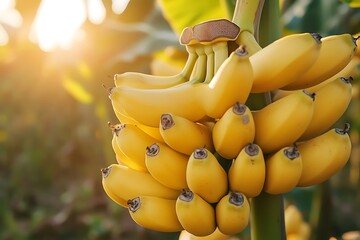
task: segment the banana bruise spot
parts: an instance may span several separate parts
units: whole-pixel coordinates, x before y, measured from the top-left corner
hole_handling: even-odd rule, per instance
[[[111,166],[109,167],[103,168],[100,170],[102,174],[102,177],[105,178],[108,176],[109,176],[109,175],[111,171]]]
[[[155,143],[147,147],[146,148],[146,155],[152,157],[157,156],[160,151],[160,146],[157,144]]]
[[[211,20],[200,23],[192,27],[186,27],[181,34],[180,39],[180,44],[185,45],[197,44],[200,43],[205,45],[210,44],[221,41],[233,41],[237,38],[240,33],[240,28],[234,23],[226,19],[214,19],[216,20]]]
[[[236,102],[233,106],[232,111],[237,115],[243,115],[246,111],[246,107],[245,105],[238,102]]]
[[[244,203],[244,195],[242,193],[236,192],[230,192],[229,200],[228,200],[230,204],[232,204],[236,206],[242,206]]]
[[[350,125],[349,123],[345,123],[344,126],[344,128],[343,129],[337,128],[335,128],[335,131],[337,134],[344,135],[348,133],[350,129]]]
[[[321,44],[322,43],[321,38],[322,40],[322,36],[318,33],[311,33],[311,35],[318,44]]]
[[[195,150],[194,153],[194,158],[197,159],[205,159],[207,156],[207,152],[205,148],[199,148]]]
[[[170,128],[175,125],[175,122],[174,122],[172,117],[171,114],[162,114],[161,119],[161,126],[163,130],[165,130]]]
[[[249,145],[245,146],[245,152],[250,156],[254,156],[259,154],[259,149],[258,145],[254,144],[247,144]]]
[[[192,201],[194,197],[194,193],[189,189],[183,189],[180,194],[179,197],[179,199],[186,202],[190,202]]]
[[[132,212],[136,212],[139,208],[140,210],[141,205],[141,201],[140,197],[136,197],[136,198],[131,199],[127,201],[128,207],[129,205],[129,210]]]
[[[350,76],[349,78],[341,77],[340,76],[340,80],[347,84],[351,84],[352,80],[353,82],[353,77]]]
[[[285,156],[291,160],[295,160],[294,159],[299,157],[300,155],[300,153],[297,148],[295,144],[294,147],[290,147],[285,149],[284,152]]]
[[[302,90],[305,94],[312,98],[313,101],[315,101],[316,93],[311,93],[305,90]]]

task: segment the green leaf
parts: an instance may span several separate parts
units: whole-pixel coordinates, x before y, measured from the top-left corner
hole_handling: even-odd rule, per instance
[[[163,12],[164,16],[167,20],[175,32],[180,35],[183,29],[190,26],[193,26],[201,22],[213,19],[225,18],[229,19],[227,7],[224,1],[218,0],[197,1],[191,0],[173,1],[175,0],[157,0]]]

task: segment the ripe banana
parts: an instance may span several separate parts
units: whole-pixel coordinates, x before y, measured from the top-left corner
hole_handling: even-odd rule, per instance
[[[186,177],[187,183],[191,191],[195,192],[197,194],[209,203],[213,203],[217,202],[227,193],[228,189],[227,175],[225,171],[219,163],[215,156],[211,152],[205,148],[199,148],[194,151],[191,155],[188,161],[186,172]]]
[[[250,93],[253,80],[252,68],[249,60],[249,56],[244,46],[240,46],[238,49],[231,53],[229,57],[225,60],[216,73],[214,77],[208,85],[208,87],[203,89],[202,99],[207,115],[213,118],[219,118],[236,102],[245,103]]]
[[[162,89],[140,89],[121,86],[112,88],[109,96],[111,100],[114,110],[120,112],[124,112],[129,116],[142,124],[153,127],[158,127],[161,116],[164,113],[170,113],[187,118],[192,121],[197,121],[205,116],[205,111],[202,106],[199,94],[203,91],[204,85],[203,83],[193,83],[189,81],[187,82],[173,87]]]
[[[178,190],[171,189],[161,184],[150,175],[150,173],[138,171],[132,169],[122,165],[117,164],[113,164],[108,167],[101,169],[102,175],[102,182],[104,189],[108,195],[112,198],[122,199],[125,201],[132,199],[140,195],[153,196],[169,199],[176,199],[179,194]]]
[[[128,206],[127,204],[127,200],[124,199],[120,197],[115,194],[110,190],[109,190],[105,184],[103,184],[103,188],[105,192],[111,200],[112,200],[116,203],[125,208],[129,207]]]
[[[198,56],[196,52],[196,45],[187,45],[186,49],[188,53],[188,58],[183,69],[180,73],[173,76],[158,76],[140,73],[134,72],[128,72],[120,74],[115,74],[114,77],[115,86],[126,86],[130,87],[147,89],[154,88],[165,88],[177,85],[185,82],[189,80]]]
[[[312,119],[309,125],[306,130],[303,134],[300,140],[304,140],[312,138],[317,136],[323,133],[329,129],[343,114],[346,110],[349,105],[352,95],[352,86],[350,81],[351,79],[342,78],[338,78],[330,82],[325,85],[315,92],[316,96],[316,99],[314,103],[314,111]]]
[[[284,147],[266,159],[265,163],[266,167],[266,176],[264,186],[264,191],[270,194],[283,194],[288,192],[295,188],[299,181],[300,177],[302,173],[302,159],[301,154],[296,147]]]
[[[211,151],[213,150],[213,146],[211,130],[206,126],[202,124],[194,122],[183,117],[172,114],[165,113],[161,116],[160,125],[160,133],[166,144],[175,150],[182,153],[187,155],[191,155],[197,147],[198,148],[205,147]]]
[[[136,125],[143,131],[157,140],[161,142],[164,142],[160,134],[159,129],[158,127],[153,127],[144,125],[140,123],[128,116],[127,116],[125,112],[121,111],[121,109],[113,109],[118,120],[123,124],[132,124]]]
[[[248,226],[250,217],[250,205],[245,195],[238,192],[233,192],[231,191],[221,199],[216,205],[216,222],[219,229],[223,234],[233,235],[237,234],[241,232]]]
[[[250,61],[253,68],[254,76],[253,84],[251,92],[254,93],[258,93],[270,91],[283,87],[297,80],[301,74],[311,66],[316,60],[320,52],[321,40],[321,36],[318,34],[303,33],[299,34],[291,34],[277,40],[254,54],[250,57]]]
[[[241,151],[230,167],[228,173],[229,185],[231,191],[243,193],[247,198],[252,198],[258,196],[261,192],[263,188],[265,180],[265,162],[263,154],[261,149],[258,145],[254,144],[247,144]]]
[[[179,196],[176,201],[176,213],[179,221],[184,229],[188,232],[196,236],[206,236],[212,234],[216,230],[215,215],[215,211],[211,204],[204,200],[199,195],[188,189],[184,189]]]
[[[151,196],[139,196],[127,201],[129,207],[128,208],[131,218],[139,225],[145,228],[150,229],[155,231],[166,232],[177,232],[183,229],[177,217],[176,212],[176,200],[165,199],[163,198]]]
[[[146,171],[148,170],[141,165],[140,165],[135,161],[134,161],[130,158],[129,158],[122,152],[117,143],[117,138],[119,137],[118,133],[121,129],[122,128],[122,124],[119,124],[113,125],[109,123],[108,124],[111,129],[112,129],[113,133],[112,143],[112,147],[115,153],[117,162],[120,164],[122,164],[127,166],[130,168],[134,169],[135,170],[148,172]]]
[[[275,102],[274,102],[259,110],[252,112],[255,124],[255,138],[254,143],[258,144],[264,153],[265,154],[276,151],[283,147],[291,145],[304,133],[312,118],[314,107],[314,98],[313,94],[309,94],[306,92],[299,90],[283,98]]]
[[[150,174],[158,181],[162,184],[170,188],[179,190],[187,188],[186,177],[186,172],[187,164],[189,156],[180,153],[174,150],[165,144],[158,143],[154,143],[146,148],[145,160],[146,166]]]
[[[302,89],[306,88],[311,87],[320,83],[331,77],[343,69],[351,60],[355,53],[357,46],[356,41],[352,35],[348,34],[343,34],[339,35],[333,35],[325,37],[321,39],[321,46],[319,55],[316,60],[307,71],[304,71],[297,80],[283,87],[283,89],[288,90],[293,90]]]
[[[137,125],[131,124],[122,124],[120,128],[117,133],[117,138],[116,138],[119,149],[141,169],[147,172],[145,161],[145,157],[146,147],[158,141],[147,134],[140,129]]]
[[[350,125],[346,123],[344,129],[334,128],[319,136],[299,144],[298,149],[302,157],[303,170],[297,186],[304,187],[319,184],[327,180],[341,169],[348,161],[351,153],[351,142],[348,133]]]
[[[232,159],[236,158],[245,145],[253,142],[255,137],[255,126],[251,111],[246,105],[236,102],[232,107],[227,110],[224,114],[215,124],[213,128],[212,134],[212,138],[214,143],[215,150],[223,157],[228,159]]]

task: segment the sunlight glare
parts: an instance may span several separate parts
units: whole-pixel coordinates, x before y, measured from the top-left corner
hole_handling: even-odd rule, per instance
[[[84,0],[42,0],[39,7],[31,30],[30,37],[31,40],[38,43],[40,48],[44,51],[50,51],[59,48],[65,49],[70,47],[71,44],[74,40],[81,26],[86,21],[86,9]]]
[[[88,17],[89,21],[93,23],[94,24],[101,24],[104,20],[106,16],[106,10],[102,0],[87,0],[87,7]]]
[[[1,0],[0,5],[0,46],[6,45],[8,43],[9,39],[8,33],[2,25],[3,24],[7,25],[11,27],[16,28],[20,27],[22,24],[22,18],[20,14],[15,8],[16,3],[15,0]]]
[[[119,14],[123,13],[123,12],[126,8],[130,0],[112,0],[112,10],[115,14]]]

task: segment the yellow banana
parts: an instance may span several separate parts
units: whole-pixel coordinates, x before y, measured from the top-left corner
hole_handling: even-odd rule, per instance
[[[105,192],[111,200],[112,200],[116,203],[125,208],[129,207],[128,206],[127,204],[127,200],[124,199],[120,197],[115,194],[110,190],[109,190],[105,184],[103,184],[103,188]]]
[[[232,107],[227,110],[224,114],[215,124],[213,128],[212,134],[212,138],[214,143],[215,150],[223,157],[228,159],[232,159],[236,158],[245,145],[253,142],[255,137],[255,126],[251,111],[246,105],[236,102]]]
[[[314,112],[310,123],[306,130],[303,134],[299,140],[301,141],[315,137],[323,133],[329,129],[343,114],[346,110],[350,102],[352,95],[352,87],[350,79],[342,78],[338,78],[330,82],[325,85],[315,92],[316,95],[314,103]]]
[[[118,130],[117,135],[116,141],[119,148],[123,153],[137,165],[138,169],[143,169],[141,170],[147,171],[145,161],[145,157],[146,147],[158,141],[147,134],[140,129],[137,125],[131,124],[122,124],[120,129]]]
[[[182,153],[187,155],[191,155],[197,147],[198,148],[205,147],[211,151],[213,150],[213,146],[211,130],[206,126],[202,124],[192,121],[180,116],[174,114],[170,114],[166,113],[161,116],[160,125],[160,133],[166,144],[175,150]]]
[[[216,205],[216,222],[219,229],[223,234],[233,235],[237,234],[241,232],[248,226],[250,217],[250,205],[245,195],[238,192],[233,192],[231,191],[221,199]]]
[[[336,74],[344,68],[351,60],[355,53],[357,46],[356,41],[352,35],[348,34],[342,34],[340,35],[333,35],[325,37],[321,39],[321,46],[319,55],[316,60],[311,66],[308,70],[304,71],[297,79],[297,80],[283,87],[283,89],[288,90],[294,90],[307,88],[318,84],[322,82]]]
[[[161,183],[167,187],[180,190],[187,187],[186,178],[186,172],[187,164],[189,156],[180,153],[174,150],[165,144],[158,143],[154,143],[146,148],[145,162],[148,170],[153,177]]]
[[[266,167],[266,176],[264,186],[264,191],[270,194],[283,194],[288,192],[295,188],[299,181],[300,177],[302,173],[302,158],[300,152],[294,147],[284,147],[266,159],[265,163]]]
[[[256,93],[271,91],[285,86],[297,80],[301,74],[311,66],[316,60],[320,52],[321,43],[319,34],[302,33],[300,34],[294,34],[283,37],[270,44],[254,54],[250,58],[251,64],[253,68],[254,76],[253,84],[251,92]]]
[[[216,230],[215,215],[215,211],[211,204],[204,200],[199,195],[188,189],[184,189],[179,196],[176,201],[176,213],[179,221],[184,229],[188,232],[196,236],[206,236],[212,234]]]
[[[300,227],[303,221],[303,217],[301,212],[300,211],[296,206],[291,204],[285,208],[284,215],[285,226],[286,232],[287,235],[292,234],[298,234],[300,229]]]
[[[109,96],[111,100],[114,110],[120,112],[125,112],[128,116],[145,125],[153,127],[158,127],[161,116],[164,113],[170,113],[187,118],[192,121],[197,121],[205,116],[205,111],[202,106],[199,94],[203,91],[204,86],[203,83],[193,83],[189,81],[187,82],[173,87],[162,89],[140,89],[121,86],[112,88]]]
[[[264,153],[265,154],[276,151],[283,147],[291,145],[303,134],[310,123],[313,114],[314,106],[314,96],[303,91],[299,90],[298,91],[266,106],[259,110],[252,112],[255,124],[255,138],[254,143],[258,144]]]
[[[166,232],[177,232],[183,229],[177,217],[176,212],[176,200],[165,199],[160,197],[148,196],[139,196],[132,199],[127,202],[129,206],[128,208],[131,218],[139,225],[145,228],[150,229],[155,231]]]
[[[344,129],[335,128],[330,130],[319,136],[299,144],[298,149],[302,157],[303,170],[299,181],[298,186],[303,187],[319,184],[327,180],[341,169],[348,161],[351,153],[351,142],[348,133],[350,125],[346,123]]]
[[[114,77],[115,86],[127,86],[137,88],[142,88],[146,89],[155,88],[165,88],[177,85],[184,82],[189,81],[190,77],[198,56],[196,52],[196,45],[190,45],[185,47],[188,53],[188,58],[183,69],[180,73],[173,76],[158,76],[140,73],[134,72],[128,72],[120,74],[115,74]]]
[[[240,240],[231,238],[231,236],[221,233],[217,227],[216,230],[212,233],[209,235],[201,237],[196,236],[192,234],[185,230],[182,230],[179,236],[179,239],[177,240]]]
[[[263,188],[265,179],[265,162],[263,154],[261,149],[258,145],[254,144],[247,144],[241,151],[230,167],[228,173],[229,185],[231,191],[239,192],[243,193],[246,197],[250,198],[258,196],[261,192]]]
[[[207,88],[203,89],[202,98],[207,115],[213,118],[219,118],[236,102],[245,103],[248,97],[252,86],[253,78],[252,68],[249,60],[249,56],[244,46],[242,46],[230,54],[230,55],[222,64],[209,84]]]
[[[102,175],[102,183],[105,190],[110,197],[120,199],[127,200],[132,199],[140,195],[155,196],[168,199],[175,199],[179,196],[180,191],[169,188],[161,184],[150,175],[150,173],[138,171],[132,169],[122,165],[117,164],[113,164],[108,167],[101,169]]]
[[[194,151],[189,158],[186,173],[186,179],[190,190],[194,192],[200,196],[209,203],[213,203],[217,202],[227,193],[228,189],[227,175],[225,171],[219,163],[215,156],[211,152],[205,148],[199,148]]]
[[[113,125],[109,123],[109,127],[112,129],[113,133],[112,143],[112,147],[115,153],[117,162],[120,164],[126,165],[127,166],[132,169],[140,171],[145,171],[146,173],[147,169],[141,164],[140,165],[135,161],[125,155],[119,147],[117,143],[117,139],[119,136],[118,132],[121,130],[122,126],[122,124],[119,124]]]
[[[120,123],[125,124],[132,124],[136,125],[143,131],[157,140],[161,142],[164,142],[160,134],[159,129],[158,127],[153,127],[144,125],[135,120],[128,116],[120,109],[114,109],[115,114]]]

